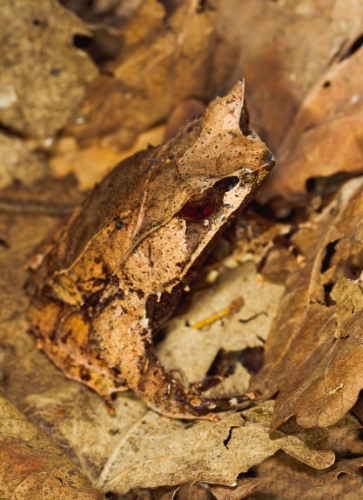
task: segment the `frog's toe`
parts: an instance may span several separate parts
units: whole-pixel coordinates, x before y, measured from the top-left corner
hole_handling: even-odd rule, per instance
[[[249,404],[252,400],[249,396],[244,394],[245,395],[237,395],[232,397],[210,398],[206,398],[195,396],[190,397],[190,403],[194,410],[202,413],[205,412],[215,412],[232,409],[238,407],[247,403]]]

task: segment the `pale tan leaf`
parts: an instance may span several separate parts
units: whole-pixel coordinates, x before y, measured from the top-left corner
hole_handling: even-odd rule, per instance
[[[166,367],[178,370],[184,375],[189,382],[196,382],[203,379],[220,349],[235,351],[241,350],[247,347],[261,346],[268,333],[271,324],[281,295],[284,287],[262,280],[257,277],[255,263],[249,261],[228,271],[220,276],[214,286],[203,295],[199,295],[187,313],[172,320],[169,324],[166,338],[158,347],[158,355]]]
[[[299,430],[300,434],[288,435],[283,432],[271,438],[268,432],[272,416],[273,402],[268,402],[264,406],[253,408],[244,412],[224,415],[219,423],[199,421],[189,426],[149,412],[123,438],[118,449],[107,462],[98,482],[99,487],[113,490],[122,493],[135,486],[154,487],[164,484],[174,485],[195,480],[235,486],[237,475],[275,453],[278,449],[282,449],[314,467],[325,468],[333,463],[334,457],[328,443],[328,434],[326,430],[309,431]]]

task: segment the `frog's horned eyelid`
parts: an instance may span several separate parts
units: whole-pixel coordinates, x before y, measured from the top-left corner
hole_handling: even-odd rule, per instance
[[[217,97],[208,107],[204,116],[202,134],[208,134],[208,130],[210,129],[209,123],[212,122],[221,124],[223,128],[239,135],[243,135],[239,124],[242,112],[244,100],[244,91],[245,89],[244,80],[238,80],[229,93],[223,97]]]

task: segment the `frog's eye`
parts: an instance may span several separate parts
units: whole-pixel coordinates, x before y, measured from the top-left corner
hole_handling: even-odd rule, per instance
[[[223,194],[220,189],[214,187],[209,189],[203,193],[199,195],[195,196],[191,199],[184,205],[180,211],[180,215],[185,219],[195,221],[204,220],[211,216],[215,211],[219,209],[223,198]]]

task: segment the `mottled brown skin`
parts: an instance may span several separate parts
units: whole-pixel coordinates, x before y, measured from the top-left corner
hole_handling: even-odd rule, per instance
[[[186,388],[166,372],[155,356],[153,346],[153,332],[165,323],[175,306],[180,293],[190,280],[218,235],[250,199],[266,177],[273,164],[272,154],[254,134],[243,135],[239,126],[243,107],[244,84],[240,81],[225,98],[217,99],[208,107],[205,117],[191,122],[177,138],[161,146],[141,152],[118,165],[94,190],[72,216],[34,274],[30,288],[33,294],[29,314],[31,328],[38,340],[38,346],[71,378],[80,381],[95,390],[109,403],[113,393],[131,388],[150,407],[167,416],[179,418],[215,418],[210,412],[219,410],[227,401],[202,398],[195,388]]]

